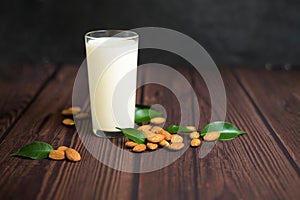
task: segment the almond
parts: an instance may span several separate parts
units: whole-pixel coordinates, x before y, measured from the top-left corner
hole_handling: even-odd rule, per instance
[[[151,131],[149,130],[153,127],[150,125],[143,125],[139,127],[138,130],[142,131],[145,135],[147,137],[153,136],[155,134]]]
[[[81,112],[83,113],[79,113],[74,116],[75,119],[85,119],[89,117],[89,114],[87,113]]]
[[[131,141],[127,141],[125,144],[126,147],[131,148],[132,148],[138,145],[138,143]]]
[[[61,114],[64,115],[73,115],[73,112],[72,111],[68,109],[65,109],[61,111]]]
[[[73,114],[77,114],[77,113],[81,112],[81,108],[79,107],[69,107],[68,110],[70,110]]]
[[[65,146],[59,146],[57,149],[57,150],[64,151],[69,148]]]
[[[64,115],[71,115],[79,113],[81,110],[81,108],[79,107],[69,107],[69,108],[62,110],[61,114]]]
[[[192,147],[197,147],[201,145],[201,140],[199,139],[193,139],[190,144]]]
[[[69,148],[67,150],[66,148],[65,154],[66,152],[66,157],[71,161],[80,161],[81,159],[81,155],[80,157],[79,151],[78,153],[75,149]]]
[[[184,143],[180,142],[174,142],[176,143],[172,143],[167,147],[171,150],[177,151],[180,150],[184,148]]]
[[[170,145],[168,141],[164,140],[163,139],[160,143],[159,141],[159,145],[163,147],[168,146]]]
[[[194,126],[187,126],[185,127],[193,131],[196,131],[196,127]]]
[[[163,129],[164,128],[162,128],[158,126],[153,126],[151,130],[151,132],[157,133]]]
[[[64,160],[65,158],[65,152],[61,150],[52,150],[49,154],[49,156],[48,157],[54,160]]]
[[[143,125],[137,128],[137,129],[141,131],[146,130],[150,131],[148,130],[150,130],[152,126],[150,125]]]
[[[140,144],[136,145],[133,149],[134,152],[142,152],[146,150],[146,145],[144,144]]]
[[[149,130],[144,130],[142,131],[146,137],[150,137],[155,135],[156,134]]]
[[[155,124],[161,124],[165,122],[167,120],[165,118],[161,117],[155,117],[157,118],[152,118],[150,121],[150,123]]]
[[[158,144],[154,143],[152,143],[148,142],[147,144],[147,148],[151,150],[154,150],[158,148]]]
[[[147,138],[148,141],[154,143],[158,143],[162,141],[163,139],[164,141],[164,136],[160,134],[155,134],[155,135],[148,137]]]
[[[65,119],[61,122],[65,125],[71,126],[75,124],[74,121],[74,120],[67,118]]]
[[[182,143],[183,142],[183,138],[179,135],[178,134],[174,134],[173,136],[172,134],[171,141],[172,143],[176,143],[181,142]]]
[[[171,134],[163,129],[162,129],[157,133],[163,135],[165,140],[169,140],[167,141],[171,140],[172,136]]]
[[[191,132],[193,133],[189,133],[191,134],[189,135],[191,139],[198,139],[200,136],[199,132]]]
[[[220,135],[220,132],[208,132],[210,133],[206,133],[206,135],[202,138],[206,141],[214,141],[218,139]]]

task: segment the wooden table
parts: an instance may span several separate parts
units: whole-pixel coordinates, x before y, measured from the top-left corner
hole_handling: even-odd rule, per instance
[[[39,66],[25,65],[1,67],[0,82],[0,139],[1,143],[0,150],[1,154],[0,161],[1,170],[0,189],[0,199],[150,199],[299,199],[300,195],[300,147],[300,70],[295,69],[289,71],[279,70],[270,71],[263,69],[235,68],[220,69],[224,81],[227,97],[227,115],[226,120],[249,133],[231,141],[218,142],[211,152],[205,157],[200,160],[199,155],[200,148],[190,148],[177,160],[168,166],[156,171],[145,173],[130,173],[118,171],[108,167],[97,160],[87,151],[74,127],[67,127],[61,124],[63,118],[60,114],[61,110],[72,105],[72,89],[78,66],[66,65]],[[49,143],[55,148],[61,145],[73,147],[81,153],[83,159],[79,162],[73,163],[68,161],[38,160],[33,160],[9,156],[22,146],[34,141],[41,141]],[[178,102],[172,93],[159,85],[145,85],[137,91],[137,102],[144,104],[162,104],[168,112],[167,124],[177,123],[180,116],[178,109]],[[200,112],[200,121],[194,121],[192,114],[184,117],[184,124],[198,125],[202,129],[210,120],[210,98],[205,85],[198,74],[192,69],[187,67],[175,68],[189,80],[197,94]],[[182,94],[187,98],[184,108],[193,112],[195,103],[189,96],[189,92],[182,87]],[[139,74],[139,80],[146,79],[155,73],[155,68],[151,68],[147,73]],[[123,148],[124,139],[118,139],[113,142]],[[173,84],[178,83],[171,77],[164,77]],[[86,131],[92,132],[88,123]]]

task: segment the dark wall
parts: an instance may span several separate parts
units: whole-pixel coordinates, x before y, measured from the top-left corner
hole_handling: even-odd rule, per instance
[[[87,0],[83,1],[75,0],[60,1],[48,0],[13,0],[1,2],[0,15],[0,34],[1,38],[0,55],[0,60],[39,62],[46,60],[50,62],[79,63],[84,59],[84,43],[83,36],[86,31],[97,29],[128,29],[147,26],[156,26],[174,29],[190,36],[199,42],[211,55],[218,65],[233,65],[262,66],[268,62],[276,64],[287,63],[300,64],[300,0],[251,0],[247,1],[233,0],[147,0],[124,0],[120,1],[112,0]]]

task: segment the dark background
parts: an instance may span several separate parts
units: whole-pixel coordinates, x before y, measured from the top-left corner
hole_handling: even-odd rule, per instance
[[[84,58],[84,33],[91,30],[100,29],[127,29],[150,26],[164,27],[176,30],[188,35],[199,42],[208,52],[219,66],[263,66],[267,63],[278,64],[289,64],[298,65],[300,61],[300,0],[251,0],[247,1],[233,0],[151,0],[125,0],[121,1],[111,0],[104,1],[100,0],[87,0],[83,1],[75,0],[58,1],[50,0],[12,0],[1,2],[0,15],[0,34],[1,38],[0,55],[1,62],[39,62],[62,63],[81,63]],[[157,52],[152,55],[158,56],[163,54]],[[152,56],[150,54],[141,58]]]

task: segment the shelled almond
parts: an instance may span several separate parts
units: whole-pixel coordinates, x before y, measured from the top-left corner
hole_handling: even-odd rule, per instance
[[[74,118],[77,119],[81,120],[79,119],[85,119],[89,117],[89,114],[87,113],[82,112],[82,113],[75,114]]]
[[[192,139],[191,143],[189,144],[193,147],[197,147],[201,145],[201,140],[199,139]]]
[[[146,150],[146,145],[144,144],[140,144],[136,145],[133,149],[134,152],[142,152]]]
[[[66,109],[63,109],[61,113],[63,115],[73,115],[78,113],[81,112],[81,108],[79,107],[70,107]]]
[[[81,160],[81,156],[79,152],[72,148],[70,148],[65,146],[61,146],[56,149],[57,150],[53,150],[49,153],[48,157],[51,159],[56,160],[65,160],[67,158],[68,160],[76,162]]]
[[[154,143],[158,143],[162,141],[163,139],[164,141],[164,136],[160,134],[154,134],[153,136],[147,137],[147,140],[150,142]]]
[[[146,146],[147,146],[148,149],[152,150],[156,150],[158,148],[158,144],[154,143],[148,142]]]
[[[73,126],[75,124],[74,120],[67,118],[65,119],[61,122],[65,125],[69,126]]]
[[[128,148],[132,148],[138,145],[136,142],[131,141],[127,141],[125,144],[126,147]]]
[[[171,142],[173,143],[177,143],[181,142],[182,143],[183,142],[183,138],[179,135],[177,134],[173,134],[171,138]]]
[[[52,150],[49,154],[49,156],[48,157],[54,160],[64,160],[65,158],[65,152],[62,150]]]
[[[63,119],[62,123],[67,126],[71,126],[75,125],[74,119],[79,120],[83,120],[89,118],[89,114],[85,112],[80,112],[82,111],[80,107],[76,106],[74,107],[70,107],[62,110],[61,113],[64,116],[68,118]]]
[[[157,118],[152,118],[150,121],[151,124],[161,124],[165,122],[167,120],[165,118],[161,117],[155,117]]]
[[[141,131],[148,130],[146,131],[151,131],[149,130],[153,127],[150,125],[143,125],[137,128],[137,129]]]
[[[172,135],[168,132],[163,129],[162,129],[157,133],[163,135],[165,140],[169,141],[170,140],[172,139]]]
[[[153,133],[157,133],[161,131],[162,130],[164,129],[158,126],[153,126],[151,129],[151,130]]]
[[[75,149],[69,148],[65,150],[66,158],[67,156],[68,160],[76,162],[81,160],[81,155],[80,157],[79,151],[78,153]]]
[[[217,140],[220,136],[220,132],[210,132],[206,133],[206,135],[202,138],[206,141],[213,141]]]
[[[186,126],[186,128],[190,129],[192,131],[196,131],[196,127],[194,126]]]
[[[160,143],[159,141],[159,145],[163,147],[168,146],[170,145],[168,141],[164,140],[163,139]]]
[[[171,150],[176,151],[180,150],[184,148],[184,143],[180,142],[175,142],[173,143],[172,143],[167,147]]]
[[[56,149],[59,150],[64,151],[69,147],[64,146],[60,146]]]
[[[125,147],[132,149],[133,152],[143,152],[147,150],[152,151],[157,150],[157,149],[166,147],[166,149],[168,149],[172,151],[178,151],[183,149],[185,145],[184,143],[184,139],[181,135],[177,134],[172,134],[167,131],[161,127],[159,126],[152,126],[149,124],[145,124],[147,125],[141,125],[136,129],[142,132],[143,132],[146,137],[146,141],[142,144],[138,144],[133,141],[130,140],[125,143]],[[189,133],[190,142],[190,146],[193,147],[197,147],[201,145],[200,134],[201,133],[197,132],[195,127],[194,126],[190,126],[186,128],[188,128],[194,132]]]
[[[195,131],[191,133],[189,134],[191,135],[189,135],[191,139],[198,139],[200,137],[200,133],[199,132],[195,132]]]

